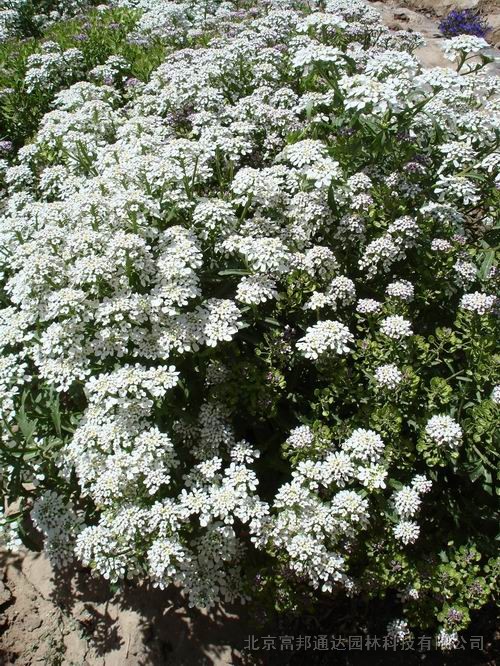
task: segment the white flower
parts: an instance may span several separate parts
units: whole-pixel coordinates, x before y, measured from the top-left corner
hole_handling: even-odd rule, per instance
[[[338,48],[311,41],[308,45],[303,48],[298,49],[294,54],[292,62],[293,67],[298,69],[305,68],[307,72],[314,63],[322,63],[343,64],[342,52]]]
[[[452,244],[448,240],[439,238],[434,238],[431,243],[431,250],[438,252],[448,252],[453,248]]]
[[[394,505],[397,512],[401,517],[406,518],[414,516],[420,508],[421,500],[418,492],[414,488],[406,486],[394,494]]]
[[[472,262],[459,259],[454,265],[454,269],[457,274],[458,282],[461,285],[466,285],[474,281],[477,277],[477,268]]]
[[[489,44],[482,38],[464,34],[445,40],[442,45],[442,49],[446,58],[450,61],[457,62],[463,57],[478,53],[483,49],[489,48]]]
[[[384,319],[381,323],[380,329],[382,333],[391,338],[397,340],[413,335],[410,322],[399,315],[393,315],[395,316],[390,316]]]
[[[385,480],[387,476],[387,469],[382,465],[373,465],[373,464],[367,467],[362,466],[358,467],[357,478],[360,482],[370,490],[381,488],[385,488],[386,486]]]
[[[326,190],[328,189],[333,180],[341,180],[342,173],[338,162],[327,157],[317,161],[308,167],[305,173],[306,178],[314,182],[316,188]]]
[[[412,301],[414,294],[414,287],[409,281],[405,280],[399,280],[401,281],[396,281],[389,284],[386,290],[386,294],[393,297],[400,298],[405,301]]]
[[[362,314],[372,314],[378,312],[382,307],[381,303],[373,299],[360,299],[357,304],[356,311]]]
[[[387,635],[393,637],[399,641],[403,641],[410,636],[410,632],[407,621],[403,619],[395,619],[388,623],[386,630]]]
[[[289,436],[285,442],[294,449],[299,449],[306,448],[312,445],[314,440],[314,436],[312,431],[308,425],[303,425],[295,428],[291,431]]]
[[[349,304],[355,300],[355,285],[352,280],[344,276],[338,276],[332,282],[328,290],[328,297],[334,302],[340,301],[344,304]]]
[[[373,278],[378,274],[387,272],[395,261],[404,255],[401,244],[393,239],[389,234],[376,239],[367,245],[361,258],[358,263],[360,270],[366,270],[367,278]]]
[[[189,561],[190,557],[180,543],[174,539],[162,538],[154,541],[147,553],[149,571],[153,581],[153,586],[158,587],[162,589],[166,587],[174,580],[181,577],[182,566],[185,561]]]
[[[380,458],[385,447],[383,440],[375,431],[358,428],[351,435],[342,445],[342,450],[349,454],[350,457],[363,461],[377,462]]]
[[[463,434],[460,425],[449,416],[435,415],[429,420],[425,428],[425,434],[434,442],[439,446],[447,446],[451,448],[456,448],[461,444]]]
[[[444,651],[457,649],[460,644],[459,636],[457,632],[449,632],[443,629],[442,628],[436,636],[436,647]]]
[[[230,341],[237,332],[241,326],[241,314],[237,306],[233,301],[226,299],[217,299],[213,298],[205,302],[204,305],[197,309],[197,313],[200,318],[200,327],[197,333],[198,341],[206,343],[209,347],[215,347],[219,341]]]
[[[53,491],[47,491],[35,500],[31,514],[34,525],[43,533],[45,540],[44,545],[46,552],[54,566],[61,567],[72,561],[74,553],[74,546],[75,538],[83,526],[83,522],[74,510],[73,506]]]
[[[353,109],[377,116],[382,116],[390,110],[396,112],[404,110],[406,99],[403,92],[407,86],[405,78],[394,76],[385,81],[380,81],[374,76],[368,76],[364,74],[353,74],[340,78],[339,85],[345,96],[345,104],[347,109]]]
[[[295,167],[299,168],[313,164],[326,157],[326,146],[322,141],[316,140],[307,139],[288,145],[277,158],[284,161],[288,161]]]
[[[382,515],[396,507],[397,521],[385,531],[391,546],[411,545],[418,536],[417,514],[432,482],[417,475],[389,499],[385,491],[390,462],[397,482],[404,473],[377,431],[361,428],[366,396],[354,403],[352,381],[372,370],[376,402],[398,392],[408,360],[393,341],[409,339],[413,320],[427,340],[428,325],[453,321],[456,288],[487,281],[493,294],[495,273],[479,274],[477,250],[495,218],[488,189],[497,183],[498,152],[492,153],[498,121],[498,86],[490,76],[423,69],[411,53],[420,38],[383,28],[376,11],[362,0],[260,0],[256,3],[137,0],[111,0],[135,15],[131,44],[166,43],[167,54],[145,82],[124,79],[130,65],[114,54],[87,73],[81,51],[34,40],[23,88],[43,92],[49,109],[28,142],[15,153],[10,141],[0,141],[1,211],[0,410],[3,418],[2,445],[14,451],[25,406],[30,424],[53,392],[64,405],[65,441],[61,451],[45,442],[44,422],[38,423],[20,474],[6,464],[0,472],[6,485],[34,484],[33,518],[53,561],[61,564],[74,556],[110,581],[147,575],[160,588],[173,582],[186,592],[190,604],[207,607],[244,598],[249,546],[271,555],[316,589],[329,593],[361,591],[347,572],[352,553]],[[251,422],[267,411],[272,392],[281,399],[274,431],[289,461],[290,477],[267,502],[257,494],[260,478],[270,472],[268,459],[255,463],[265,445]],[[88,0],[29,2],[40,7],[32,25],[38,29],[90,7]],[[453,448],[463,440],[460,426],[448,417],[433,417],[422,437]],[[26,0],[0,0],[0,38],[25,37],[18,10]],[[363,166],[349,154],[371,132],[380,152]],[[480,313],[496,309],[489,294],[465,294],[460,308]],[[475,54],[481,43],[464,37],[452,43],[453,58]],[[395,166],[390,158],[392,140],[399,157],[418,145],[426,149]],[[1,537],[15,545],[14,524],[0,519]],[[398,639],[407,634],[406,622],[397,619],[387,630]],[[12,107],[15,90],[0,89],[1,105]],[[341,393],[323,400],[314,393],[329,386]],[[270,390],[255,392],[255,380],[268,376]],[[390,129],[391,144],[377,141],[384,125]],[[493,387],[488,382],[471,393],[486,396]],[[319,307],[329,308],[326,322],[315,317]],[[57,493],[40,489],[53,483],[57,465]],[[67,501],[69,491],[80,498],[77,509]],[[255,430],[251,444],[238,438]],[[299,356],[321,361],[313,368]],[[79,507],[93,522],[84,526]],[[421,403],[422,385],[411,409]],[[403,112],[405,128],[396,128]]]
[[[477,203],[480,199],[478,186],[472,180],[462,176],[446,175],[440,174],[434,188],[435,193],[438,194],[441,201],[448,199],[459,201],[465,205]]]
[[[395,538],[403,542],[405,545],[414,543],[417,540],[420,533],[420,527],[416,522],[403,520],[396,524],[393,530]]]
[[[340,487],[342,487],[354,477],[354,466],[350,457],[350,456],[341,451],[339,452],[329,453],[320,465],[320,470],[323,484],[328,486],[332,483],[336,483]]]
[[[303,354],[306,358],[315,359],[329,351],[339,355],[343,355],[349,353],[350,349],[349,345],[354,341],[354,337],[349,331],[347,327],[338,321],[326,320],[318,323],[310,327],[306,330],[306,335],[297,342],[297,347]]]
[[[21,539],[19,535],[19,527],[18,520],[8,521],[2,510],[0,510],[0,544],[7,550],[14,553],[22,551],[24,547]]]
[[[428,480],[424,475],[418,475],[414,477],[411,486],[420,494],[425,494],[431,490],[432,485],[432,481]]]
[[[254,275],[242,278],[238,285],[235,298],[237,300],[247,304],[259,304],[265,302],[278,296],[275,281],[263,275]]]
[[[475,292],[470,294],[466,294],[462,296],[460,303],[461,308],[475,313],[479,315],[483,315],[486,314],[492,310],[496,301],[496,296],[479,292]]]
[[[378,367],[375,371],[375,378],[379,386],[393,390],[400,384],[403,379],[403,375],[399,369],[393,364],[386,364]]]

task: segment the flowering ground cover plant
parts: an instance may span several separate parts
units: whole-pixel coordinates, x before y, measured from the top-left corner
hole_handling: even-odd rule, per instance
[[[50,110],[54,97],[58,91],[80,80],[86,80],[115,86],[118,92],[125,93],[127,89],[136,79],[145,80],[162,61],[166,50],[166,42],[153,37],[147,40],[137,40],[132,36],[141,14],[131,8],[98,8],[86,13],[84,17],[58,22],[46,30],[41,37],[21,41],[11,39],[0,45],[0,138],[8,137],[14,148],[20,147],[34,135],[44,114]]]
[[[402,613],[390,626],[400,640],[419,627],[438,631],[438,645],[452,648],[471,613],[495,597],[497,581],[497,490],[499,401],[496,247],[499,239],[499,79],[487,74],[483,39],[466,35],[447,40],[443,51],[459,70],[424,70],[412,53],[421,42],[418,35],[384,29],[375,11],[360,0],[290,1],[260,2],[120,2],[141,14],[131,39],[168,43],[163,62],[151,75],[124,88],[109,61],[101,76],[58,90],[35,135],[3,169],[1,356],[2,482],[6,498],[20,501],[20,511],[5,520],[6,539],[28,538],[22,519],[29,513],[54,564],[61,567],[76,557],[109,581],[146,577],[160,587],[179,583],[192,605],[205,606],[258,594],[296,608],[299,593],[379,596],[398,591]]]
[[[46,27],[58,21],[76,16],[94,4],[91,0],[0,0],[0,42],[16,37],[26,37],[40,35]]]

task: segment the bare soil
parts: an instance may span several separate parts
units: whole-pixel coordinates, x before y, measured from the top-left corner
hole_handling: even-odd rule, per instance
[[[237,664],[243,663],[240,651],[233,646],[243,646],[248,633],[244,607],[228,608],[211,613],[187,608],[185,601],[175,589],[162,591],[146,586],[132,586],[114,594],[105,581],[91,577],[88,569],[76,568],[63,572],[56,572],[42,553],[29,552],[18,556],[1,551],[0,561],[4,574],[0,587],[0,664],[22,666],[41,664],[72,666],[180,666]]]

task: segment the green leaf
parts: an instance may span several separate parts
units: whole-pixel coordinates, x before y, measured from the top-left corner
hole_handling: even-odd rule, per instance
[[[484,257],[479,271],[479,275],[481,279],[485,279],[489,271],[493,265],[495,257],[495,252],[492,248],[483,253]]]
[[[246,269],[225,269],[223,270],[218,272],[218,275],[222,276],[233,275],[250,275],[252,274],[250,270]]]

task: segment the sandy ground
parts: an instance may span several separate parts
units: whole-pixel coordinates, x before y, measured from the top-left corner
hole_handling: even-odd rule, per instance
[[[54,571],[42,553],[15,555],[0,551],[0,565],[3,575],[0,585],[0,666],[32,666],[39,664],[73,666],[219,666],[226,664],[245,664],[241,649],[252,630],[245,608],[223,609],[211,614],[187,608],[182,598],[175,590],[162,592],[148,587],[131,587],[115,595],[104,581],[90,578],[88,572],[82,568],[61,574]],[[417,52],[425,66],[451,66],[441,55],[440,43],[442,39],[437,30],[438,15],[444,15],[452,3],[445,0],[388,0],[371,3],[382,12],[385,23],[393,30],[405,29],[422,32],[428,44]],[[495,14],[489,14],[490,24],[500,26],[500,5]],[[489,37],[492,44],[500,40],[500,29]],[[482,1],[487,11],[497,5]],[[461,0],[471,6],[476,0]]]
[[[159,591],[149,587],[133,586],[113,595],[105,581],[90,578],[88,570],[81,568],[60,574],[54,571],[43,554],[29,553],[19,556],[1,553],[0,560],[4,575],[0,588],[0,664],[22,666],[42,664],[73,666],[157,666],[165,664],[179,666],[244,664],[240,651],[232,646],[243,646],[249,631],[244,607],[221,610],[211,614],[188,608],[176,590]]]

